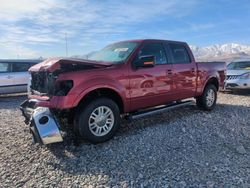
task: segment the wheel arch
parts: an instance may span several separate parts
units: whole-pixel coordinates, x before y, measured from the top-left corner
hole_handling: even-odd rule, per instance
[[[204,91],[204,89],[205,89],[207,85],[212,84],[216,87],[217,91],[219,90],[219,81],[217,77],[213,76],[213,77],[208,78],[205,85],[204,86],[202,91]]]
[[[114,101],[118,106],[121,114],[125,112],[126,110],[126,108],[124,100],[120,93],[118,93],[115,89],[106,87],[99,87],[101,88],[96,88],[90,89],[83,95],[79,98],[75,105],[76,106],[84,105],[85,104],[97,98],[102,97],[108,98]]]

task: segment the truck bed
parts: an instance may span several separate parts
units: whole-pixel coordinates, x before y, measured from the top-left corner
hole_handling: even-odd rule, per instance
[[[215,74],[217,75],[213,75],[217,77],[219,81],[219,85],[220,89],[224,88],[224,82],[226,74],[225,72],[226,70],[226,63],[221,61],[213,61],[211,62],[197,62],[198,73],[201,78],[203,78],[203,74],[206,73],[208,74],[206,75],[211,75]]]

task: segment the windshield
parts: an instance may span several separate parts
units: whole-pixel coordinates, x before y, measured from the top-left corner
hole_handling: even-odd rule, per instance
[[[89,56],[88,59],[92,60],[97,61],[109,62],[118,63],[122,62],[127,59],[132,52],[136,47],[138,43],[136,42],[122,42],[113,44],[107,46],[101,50]]]
[[[240,62],[234,62],[230,63],[227,67],[228,70],[236,70],[234,69],[243,70],[250,70],[250,61],[244,61]]]

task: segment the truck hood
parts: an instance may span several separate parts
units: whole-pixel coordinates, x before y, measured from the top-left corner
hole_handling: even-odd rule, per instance
[[[44,71],[53,72],[57,70],[61,70],[63,67],[67,69],[70,71],[75,68],[76,70],[78,69],[82,70],[83,69],[96,68],[107,67],[112,65],[112,63],[110,62],[101,62],[89,60],[80,59],[68,58],[50,58],[40,63],[33,66],[28,70],[31,72],[37,72]]]
[[[250,72],[250,70],[244,69],[246,70],[227,70],[227,75],[241,75],[245,73]]]

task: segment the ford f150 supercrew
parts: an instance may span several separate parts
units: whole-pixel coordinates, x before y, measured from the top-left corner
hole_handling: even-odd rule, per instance
[[[48,59],[43,62],[33,66],[29,70],[31,76],[28,91],[29,100],[23,102],[20,107],[22,112],[25,117],[25,121],[30,127],[31,132],[35,141],[44,144],[48,144],[63,141],[61,134],[62,124],[60,120],[63,117],[71,121],[70,125],[76,134],[76,136],[93,143],[98,143],[106,141],[112,138],[120,124],[121,118],[132,119],[186,105],[190,103],[189,98],[195,98],[198,107],[205,110],[211,110],[215,107],[217,98],[217,91],[223,87],[226,73],[226,64],[223,62],[196,62],[192,53],[188,45],[184,42],[146,39],[148,40],[137,40],[125,41],[112,44],[95,53],[86,59],[81,60],[79,59],[56,58]]]

